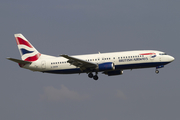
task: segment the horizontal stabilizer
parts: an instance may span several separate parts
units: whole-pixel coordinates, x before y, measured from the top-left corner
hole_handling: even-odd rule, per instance
[[[7,59],[17,63],[24,64],[31,64],[33,62],[25,61],[21,60],[12,58],[7,58]]]

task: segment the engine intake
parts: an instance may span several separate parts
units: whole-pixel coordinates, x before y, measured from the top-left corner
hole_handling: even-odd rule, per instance
[[[98,70],[101,71],[114,70],[115,70],[115,66],[114,63],[110,62],[106,62],[108,63],[103,63],[98,65]]]

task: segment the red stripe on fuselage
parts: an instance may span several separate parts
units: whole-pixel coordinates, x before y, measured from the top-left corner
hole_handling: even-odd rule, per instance
[[[155,53],[142,53],[144,54],[139,54],[142,55],[155,55]]]
[[[31,44],[27,41],[26,41],[19,37],[16,37],[17,46],[18,45],[25,45],[31,48],[33,48]]]
[[[35,56],[29,57],[24,60],[26,61],[30,61],[30,62],[38,60],[38,58],[42,55],[39,53],[38,52]]]

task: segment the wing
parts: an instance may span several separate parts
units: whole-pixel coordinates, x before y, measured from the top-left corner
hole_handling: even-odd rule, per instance
[[[73,57],[66,55],[59,55],[67,59],[69,60],[66,62],[70,63],[70,64],[80,68],[82,71],[91,70],[95,69],[96,67],[97,69],[97,64],[90,62],[88,62],[84,60]]]

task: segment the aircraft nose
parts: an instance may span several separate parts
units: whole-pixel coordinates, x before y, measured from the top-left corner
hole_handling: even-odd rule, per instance
[[[175,60],[175,58],[171,56],[169,56],[169,61],[171,62]]]

